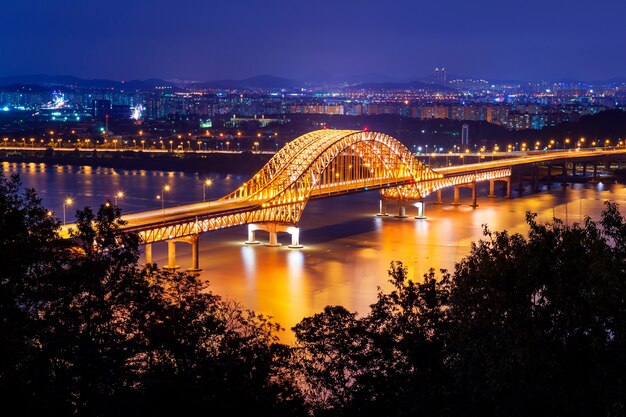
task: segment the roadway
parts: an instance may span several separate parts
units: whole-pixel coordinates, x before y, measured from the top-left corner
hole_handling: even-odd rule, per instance
[[[181,154],[187,153],[204,154],[241,154],[246,151],[236,150],[188,149],[157,149],[149,148],[145,149],[139,148],[129,148],[75,147],[44,147],[38,146],[32,147],[27,145],[25,146],[0,146],[0,150],[13,151],[44,151],[51,149],[55,151],[68,153],[77,151],[81,153],[91,153],[95,151],[100,152],[123,152],[166,154],[170,153]],[[272,155],[276,153],[275,151],[258,150],[253,150],[252,153],[257,154],[263,154]]]
[[[626,148],[591,148],[589,149],[580,149],[561,151],[545,151],[542,153],[526,153],[525,155],[513,158],[508,158],[471,164],[457,165],[440,168],[433,168],[434,171],[445,175],[458,175],[475,171],[501,168],[553,161],[556,162],[566,160],[591,158],[622,154],[626,154]]]
[[[248,211],[262,207],[263,201],[251,201],[247,198],[233,198],[225,200],[215,200],[129,214],[122,216],[121,218],[128,223],[122,228],[130,230],[139,230],[149,228],[153,226],[165,226],[191,220],[197,217],[215,217]],[[526,154],[520,157],[496,160],[434,169],[436,173],[442,174],[446,177],[454,176],[482,171],[544,162],[591,158],[614,155],[626,154],[626,148],[594,148],[587,150],[551,151],[538,154]],[[352,190],[356,191],[381,188],[390,185],[401,185],[410,182],[410,178],[403,178],[392,181],[382,178],[372,178],[365,181],[359,180],[356,188],[353,180],[348,182]],[[346,184],[328,184],[329,190],[319,190],[312,194],[310,198],[319,198],[343,192]],[[67,235],[67,230],[74,225],[68,224],[62,228],[62,234]],[[363,186],[358,186],[363,181]]]

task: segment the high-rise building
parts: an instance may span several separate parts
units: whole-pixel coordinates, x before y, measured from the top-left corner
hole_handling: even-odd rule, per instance
[[[469,128],[468,124],[463,124],[462,126],[461,145],[463,147],[468,147],[469,145]]]
[[[440,68],[435,68],[434,73],[434,83],[438,85],[445,85],[447,82],[447,78],[445,66]]]
[[[104,99],[97,99],[92,101],[92,114],[94,118],[98,119],[103,118],[110,113],[112,108],[110,100]]]

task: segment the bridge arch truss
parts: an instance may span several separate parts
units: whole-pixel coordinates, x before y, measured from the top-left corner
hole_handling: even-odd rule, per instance
[[[237,208],[223,213],[211,212],[138,230],[141,238],[147,243],[178,238],[216,229],[252,223],[274,222],[294,225],[298,223],[309,200],[362,191],[379,189],[385,199],[418,200],[444,187],[510,176],[510,168],[452,175],[439,174],[423,164],[402,143],[387,134],[358,130],[338,130],[322,129],[305,134],[288,143],[253,177],[234,191],[217,201],[234,204]]]

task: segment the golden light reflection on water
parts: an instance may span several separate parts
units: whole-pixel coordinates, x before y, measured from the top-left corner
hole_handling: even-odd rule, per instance
[[[305,317],[319,312],[327,305],[341,305],[362,315],[367,314],[370,304],[376,301],[377,286],[389,291],[387,272],[391,260],[401,260],[409,270],[409,277],[418,281],[431,267],[453,269],[455,263],[468,253],[472,242],[481,238],[484,223],[492,230],[526,233],[525,211],[537,212],[539,221],[549,221],[555,216],[569,223],[579,222],[587,215],[597,219],[607,199],[619,203],[622,213],[626,213],[626,188],[620,185],[599,183],[566,187],[554,186],[551,190],[509,199],[486,197],[488,189],[479,190],[479,208],[469,208],[469,194],[462,190],[462,206],[450,206],[451,194],[444,192],[444,205],[434,205],[434,196],[426,200],[426,220],[375,216],[378,206],[378,194],[373,192],[310,202],[305,209],[301,224],[300,240],[305,247],[300,250],[287,249],[288,235],[278,235],[283,247],[243,246],[247,231],[245,227],[235,227],[201,235],[200,254],[201,278],[208,280],[213,292],[241,303],[243,307],[271,316],[287,329],[282,338],[287,342],[293,342],[293,336],[289,329]],[[25,185],[36,188],[44,198],[44,205],[59,213],[64,196],[72,194],[79,206],[100,204],[121,188],[126,193],[122,206],[127,212],[154,208],[160,204],[153,199],[166,178],[174,185],[167,197],[169,205],[202,200],[202,178],[195,175],[166,172],[113,170],[108,168],[81,169],[28,164],[24,166],[4,162],[1,168],[8,173],[20,172]],[[210,191],[215,198],[225,194],[246,178],[235,175],[215,177]],[[184,268],[191,266],[190,245],[179,243],[177,247],[177,263]],[[153,259],[161,266],[167,262],[166,244],[153,245]],[[259,240],[267,240],[267,234],[259,233]]]
[[[220,248],[219,262],[205,258],[203,254],[219,246],[223,238],[232,239],[234,233],[245,239],[245,228],[217,232],[201,250],[203,262],[214,265],[201,274],[209,280],[214,291],[241,300],[248,308],[274,316],[287,330],[305,317],[319,312],[327,305],[342,305],[361,314],[367,314],[370,304],[376,301],[377,286],[389,291],[387,272],[391,260],[401,260],[409,270],[409,277],[418,281],[432,267],[453,270],[456,263],[469,252],[472,242],[482,238],[483,224],[494,230],[506,230],[512,233],[526,233],[525,211],[537,212],[539,221],[550,221],[555,216],[571,223],[583,219],[586,214],[597,219],[607,199],[620,203],[622,212],[626,212],[626,191],[622,186],[600,187],[578,185],[570,189],[555,188],[550,191],[509,200],[482,198],[477,209],[467,206],[427,205],[427,220],[417,220],[412,217],[401,219],[393,217],[379,218],[372,215],[376,204],[376,195],[361,195],[342,198],[341,202],[331,200],[314,202],[309,213],[305,212],[302,223],[301,241],[306,247],[301,251],[292,251],[285,247],[271,248],[261,245],[237,248],[232,246]],[[181,264],[186,264],[187,248],[181,248]],[[239,285],[234,283],[238,275],[245,276],[246,282]],[[293,343],[293,335],[287,331],[282,339]],[[163,250],[159,262],[165,262],[165,251]],[[343,230],[344,226],[353,227],[355,231]],[[351,211],[341,210],[346,206],[353,206]],[[317,234],[328,233],[326,240]]]

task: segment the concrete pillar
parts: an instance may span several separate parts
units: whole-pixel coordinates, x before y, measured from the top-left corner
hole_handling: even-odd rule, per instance
[[[265,245],[268,246],[280,246],[280,244],[277,239],[277,232],[275,231],[269,231],[269,242]]]
[[[388,216],[386,200],[383,198],[382,197],[379,201],[379,213],[377,213],[377,216]]]
[[[281,245],[278,241],[277,237],[278,231],[278,224],[273,222],[269,223],[268,223],[264,226],[266,226],[265,230],[269,233],[269,242],[265,245],[272,247],[281,246]]]
[[[166,267],[165,265],[165,268],[170,269],[178,269],[179,267],[176,263],[176,252],[175,241],[171,240],[169,240],[168,242],[167,240],[168,246],[168,263]]]
[[[552,184],[552,166],[550,165],[548,165],[547,174],[547,179],[546,177],[547,184],[547,188],[550,189]]]
[[[151,264],[153,263],[152,258],[152,243],[147,243],[145,246],[145,263],[147,264]]]
[[[474,208],[478,207],[477,201],[477,197],[476,182],[475,182],[471,185],[472,193],[472,203],[469,205]]]
[[[300,230],[299,227],[297,227],[293,226],[288,229],[288,233],[290,233],[292,238],[292,242],[290,243],[292,244],[287,247],[294,249],[298,249],[303,247],[304,246],[300,244],[299,239],[299,234]]]
[[[585,177],[587,173],[587,164],[585,163],[583,163],[582,168],[582,176]]]
[[[453,201],[452,205],[460,205],[459,198],[459,188],[458,186],[454,186],[453,189]]]
[[[436,193],[437,198],[436,202],[433,204],[442,204],[442,190],[440,189],[436,191],[437,195]]]
[[[248,240],[244,242],[246,243],[244,244],[249,245],[259,244],[260,242],[255,238],[257,227],[255,224],[248,224]]]
[[[418,211],[417,216],[414,217],[417,219],[426,219],[425,212],[425,204],[422,200],[415,205]]]
[[[576,163],[574,162],[572,162],[572,176],[576,176]]]
[[[532,174],[531,178],[532,178],[531,184],[531,188],[532,192],[537,192],[539,191],[538,176],[538,172],[537,174],[538,169],[535,165],[532,169]]]
[[[567,171],[566,164],[562,164],[561,166],[562,170],[562,176],[565,177],[567,176]]]
[[[407,217],[406,212],[406,204],[404,200],[402,200],[398,202],[398,214],[396,217],[400,218],[404,218]]]
[[[190,237],[189,242],[192,246],[192,267],[187,270],[191,272],[196,272],[201,271],[201,268],[199,268],[199,239],[198,235],[195,235]]]
[[[509,177],[507,178],[506,179],[506,198],[509,199],[511,198],[511,178]]]
[[[490,180],[489,183],[489,193],[488,197],[490,198],[494,198],[496,197],[495,192],[495,180]]]
[[[594,179],[598,177],[597,176],[598,167],[597,163],[593,165],[593,177]]]

